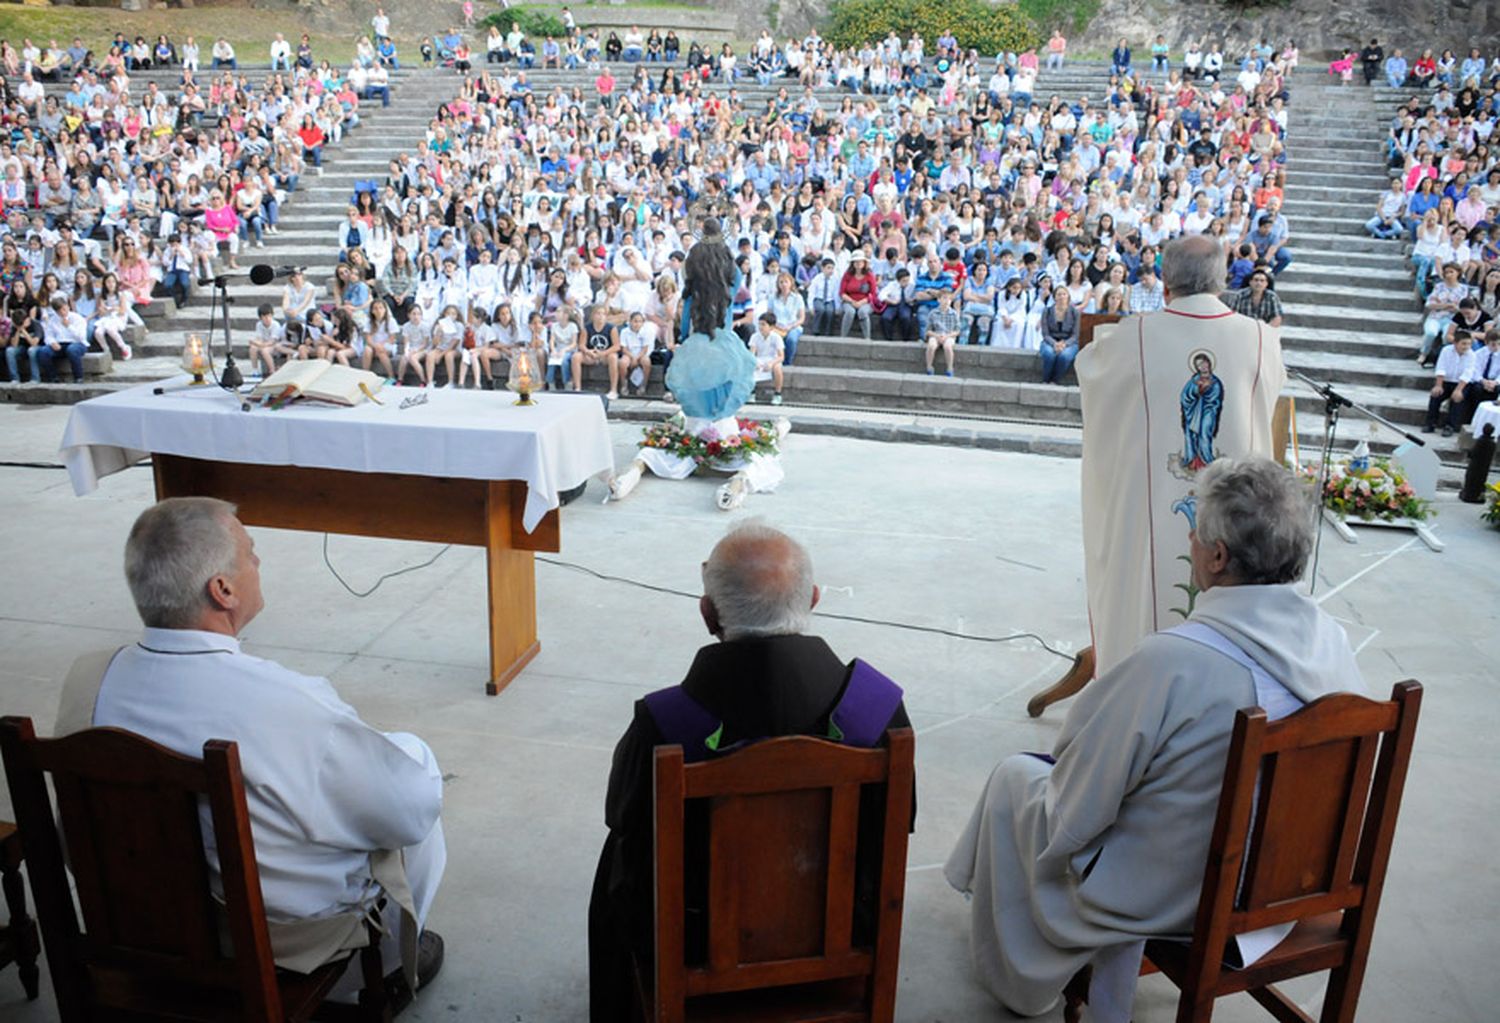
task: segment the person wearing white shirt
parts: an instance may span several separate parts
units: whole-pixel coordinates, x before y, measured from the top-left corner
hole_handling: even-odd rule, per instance
[[[650,357],[655,345],[657,334],[655,325],[646,321],[643,312],[632,310],[626,325],[619,330],[620,350],[618,357],[620,392],[629,395],[632,385],[637,395],[644,395],[650,379],[651,367]]]
[[[111,654],[86,656],[76,663],[65,688],[57,729],[60,735],[91,727],[118,727],[140,735],[185,756],[200,757],[205,740],[219,738],[237,742],[273,953],[279,966],[305,973],[367,942],[365,920],[373,913],[385,918],[388,934],[419,929],[420,958],[404,957],[405,976],[421,987],[441,965],[442,938],[421,930],[447,861],[441,822],[443,778],[430,748],[413,734],[380,732],[366,724],[324,678],[305,675],[244,652],[237,637],[264,607],[255,545],[228,502],[197,496],[160,501],[137,518],[125,546],[125,575],[144,629],[140,640]],[[400,937],[387,937],[388,965],[400,957]],[[338,994],[353,994],[362,979],[347,974]],[[220,887],[218,857],[207,856],[211,884]],[[212,834],[206,804],[202,811],[206,834]]]
[[[835,273],[835,260],[825,258],[821,264],[821,269],[808,286],[808,302],[812,315],[812,333],[819,335],[832,333],[841,314],[842,305],[839,293],[840,279]]]
[[[52,382],[59,381],[54,359],[65,357],[72,367],[74,383],[82,383],[84,379],[83,356],[88,351],[87,334],[87,320],[72,309],[67,298],[59,295],[52,299],[51,305],[42,315],[42,341],[29,349],[29,356],[32,362],[31,379]]]
[[[1476,367],[1476,357],[1472,349],[1472,336],[1466,331],[1455,332],[1453,342],[1443,347],[1438,357],[1433,385],[1431,389],[1425,424],[1422,432],[1431,433],[1436,430],[1442,406],[1446,401],[1449,407],[1442,431],[1444,437],[1451,437],[1461,425],[1461,418],[1467,398],[1466,390],[1473,380]]]
[[[1192,208],[1182,220],[1182,230],[1184,234],[1200,234],[1207,230],[1214,218],[1209,196],[1201,191],[1194,199]]]
[[[775,313],[767,312],[760,316],[756,331],[751,335],[750,348],[756,362],[754,380],[758,383],[768,380],[772,382],[774,391],[771,401],[773,405],[781,405],[783,384],[783,364],[785,356],[785,344],[782,333],[777,329]]]
[[[278,32],[269,49],[270,62],[272,71],[290,71],[291,49],[289,42],[285,38],[283,34]]]

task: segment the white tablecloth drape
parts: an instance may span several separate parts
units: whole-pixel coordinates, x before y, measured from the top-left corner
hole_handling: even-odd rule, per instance
[[[1477,438],[1482,436],[1484,425],[1491,424],[1495,427],[1495,436],[1500,440],[1500,401],[1481,403],[1476,409],[1475,413],[1470,425],[1473,436]]]
[[[613,453],[603,406],[595,394],[538,393],[535,407],[516,407],[510,393],[432,389],[426,403],[402,409],[401,400],[419,393],[416,389],[388,387],[379,394],[383,406],[367,402],[352,408],[300,402],[274,412],[257,405],[243,412],[240,398],[214,387],[171,390],[157,396],[152,389],[182,382],[172,381],[125,390],[74,405],[63,436],[61,455],[79,496],[95,489],[100,478],[134,464],[153,452],[218,461],[438,477],[524,481],[529,486],[523,524],[529,532],[559,501],[559,493],[613,469]]]

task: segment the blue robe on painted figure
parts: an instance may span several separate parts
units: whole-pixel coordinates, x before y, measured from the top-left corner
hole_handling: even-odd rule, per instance
[[[1203,469],[1215,460],[1214,441],[1217,435],[1224,397],[1224,386],[1219,377],[1212,372],[1212,363],[1206,355],[1200,355],[1194,360],[1197,371],[1184,386],[1180,396],[1184,445],[1181,460],[1183,468],[1193,472]]]

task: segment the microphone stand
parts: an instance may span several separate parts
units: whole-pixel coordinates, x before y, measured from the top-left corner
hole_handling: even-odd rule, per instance
[[[219,318],[221,314],[225,353],[225,362],[223,372],[215,375],[218,385],[226,390],[237,393],[243,382],[243,375],[233,359],[229,306],[233,301],[227,293],[227,275],[218,275],[211,279],[199,282],[208,285],[214,290],[211,295],[210,324],[208,334],[210,351],[214,332],[219,326]]]
[[[1326,490],[1331,474],[1331,462],[1336,432],[1342,408],[1349,408],[1382,425],[1418,446],[1426,446],[1426,442],[1419,436],[1409,432],[1371,409],[1350,399],[1336,390],[1331,383],[1321,384],[1297,370],[1290,370],[1291,374],[1324,399],[1324,432],[1317,488],[1317,508],[1315,513],[1319,519],[1309,581],[1309,595],[1315,592],[1323,531],[1321,526]],[[1295,423],[1291,426],[1295,432]]]

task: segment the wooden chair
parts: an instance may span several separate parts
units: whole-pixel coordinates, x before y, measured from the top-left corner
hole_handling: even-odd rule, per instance
[[[685,767],[681,746],[660,747],[655,753],[655,997],[645,994],[646,1018],[663,1023],[687,1020],[882,1022],[893,1020],[912,790],[914,741],[910,729],[890,730],[886,748],[855,749],[808,737],[777,737],[726,757]],[[687,965],[684,932],[684,800],[706,800],[709,836],[707,963]],[[857,946],[854,939],[857,838],[862,786],[885,785],[876,919],[871,943]]]
[[[27,843],[27,865],[62,1021],[123,1017],[260,1021],[304,1020],[313,1016],[350,961],[347,957],[305,975],[276,970],[273,960],[236,743],[219,740],[205,742],[202,761],[182,756],[132,733],[110,728],[91,729],[58,739],[37,739],[30,718],[0,718],[0,748],[19,825]],[[371,944],[360,954],[366,990],[361,994],[360,1018],[389,1020],[389,1006],[381,971],[378,928],[371,927]],[[210,807],[224,890],[223,905],[212,896],[199,807],[205,798]],[[46,775],[52,775],[61,832],[48,795]],[[69,889],[68,865],[75,880],[82,927]]]
[[[1237,712],[1191,943],[1149,940],[1143,974],[1158,969],[1181,988],[1177,1023],[1207,1023],[1220,996],[1245,991],[1281,1023],[1310,1023],[1314,1020],[1271,984],[1323,970],[1331,971],[1320,1023],[1353,1023],[1384,882],[1419,712],[1422,686],[1413,680],[1396,684],[1390,701],[1379,702],[1348,694],[1329,695],[1272,724],[1258,707]],[[1281,943],[1243,970],[1224,965],[1224,953],[1232,936],[1293,921],[1296,927]],[[1065,1018],[1076,1021],[1080,998],[1070,989]]]
[[[41,950],[35,921],[28,914],[25,903],[24,884],[20,871],[24,856],[19,831],[13,823],[0,821],[0,880],[9,917],[7,925],[0,929],[0,968],[13,962],[17,964],[20,979],[28,1001],[39,997],[39,970],[37,962]]]

